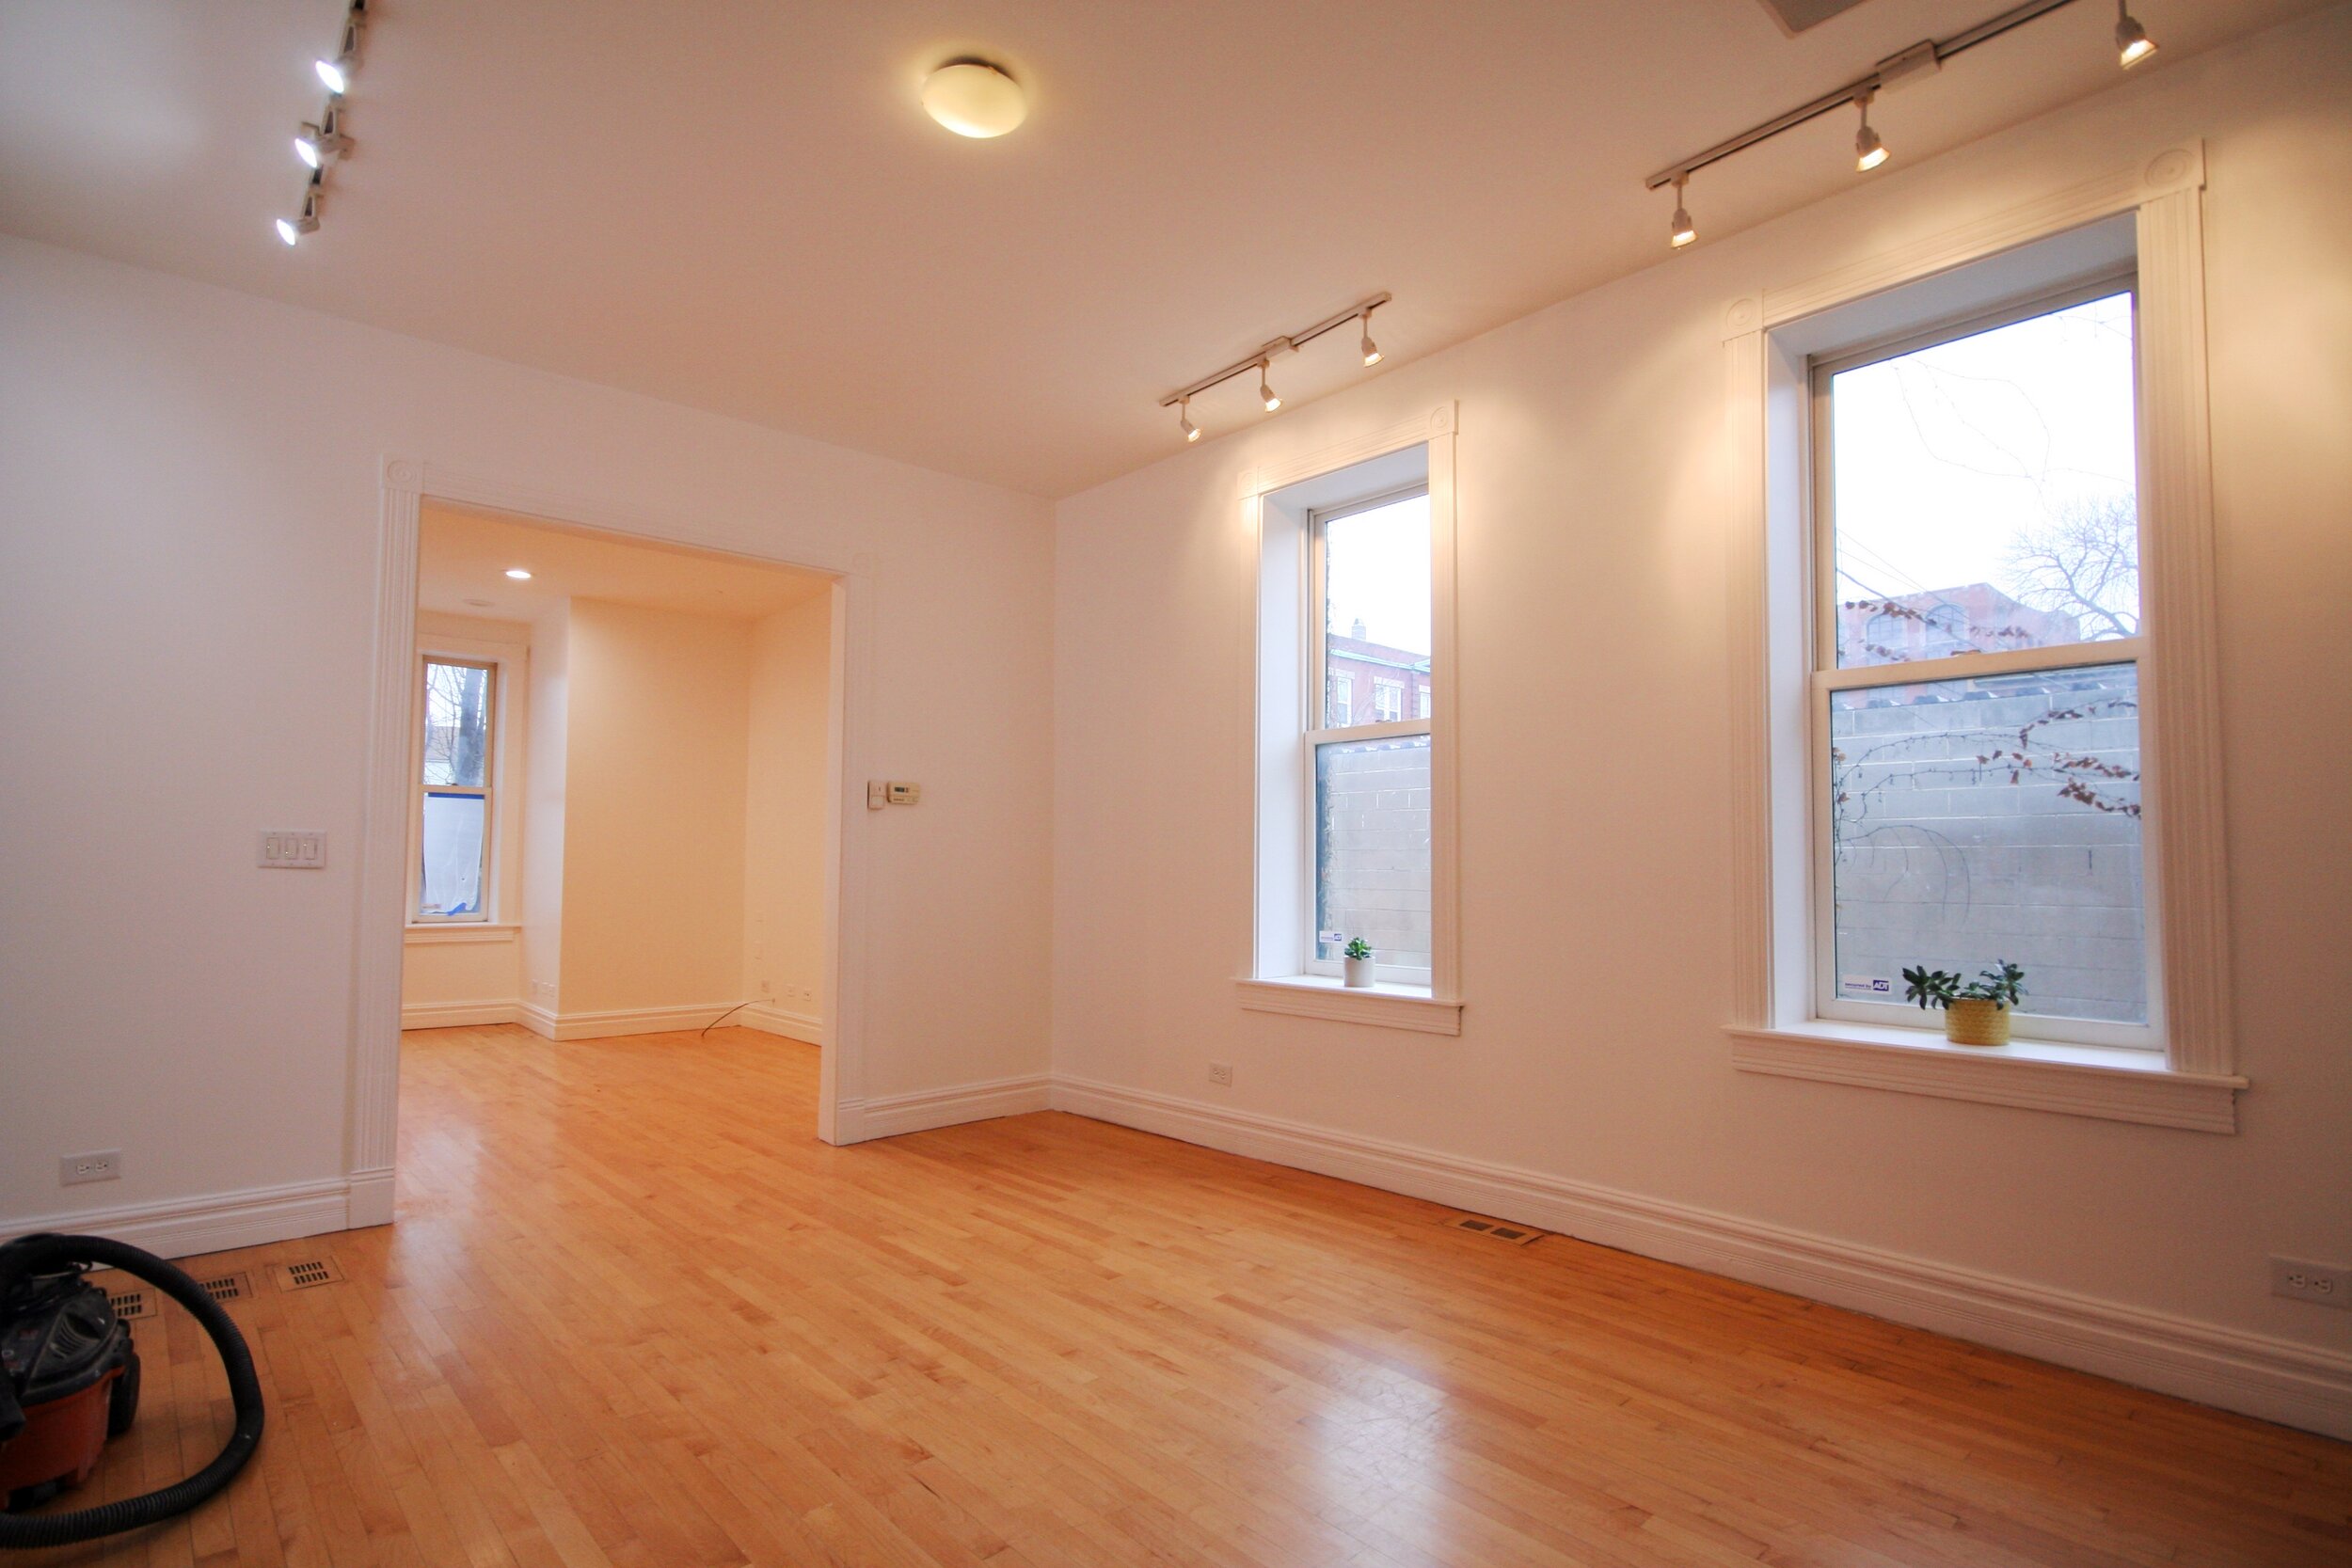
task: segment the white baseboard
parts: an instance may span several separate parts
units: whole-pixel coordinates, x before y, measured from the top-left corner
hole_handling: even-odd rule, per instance
[[[2336,1437],[2352,1438],[2352,1354],[2080,1295],[1540,1173],[1068,1076],[1053,1079],[1051,1107],[1301,1169],[1311,1170],[1695,1268]]]
[[[522,1022],[521,1004],[513,1000],[427,1004],[403,1004],[400,1027],[404,1030],[489,1025]]]
[[[962,1123],[1049,1110],[1054,1080],[1042,1073],[844,1102],[842,1122],[856,1131],[853,1141],[892,1136]]]
[[[736,1006],[731,1003],[583,1012],[556,1012],[531,1002],[516,1003],[513,1020],[545,1037],[562,1041],[699,1030],[714,1022]]]
[[[133,1244],[169,1259],[207,1254],[352,1227],[350,1180],[339,1180],[250,1189],[185,1199],[0,1222],[0,1239],[44,1231],[99,1235]],[[389,1197],[390,1173],[381,1173],[381,1187]]]
[[[816,1016],[790,1011],[762,1004],[754,1004],[743,1008],[730,1022],[812,1044],[823,1045],[824,1022]]]

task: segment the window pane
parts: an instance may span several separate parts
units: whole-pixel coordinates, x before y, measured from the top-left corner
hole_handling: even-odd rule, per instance
[[[2122,293],[1832,375],[1831,404],[1837,665],[1847,667],[2127,637],[2138,633],[2133,295]]]
[[[1427,970],[1431,961],[1430,842],[1430,737],[1418,736],[1381,741],[1329,743],[1316,747],[1316,872],[1318,958],[1338,959],[1346,940],[1360,937],[1374,946],[1378,963]],[[1340,941],[1324,940],[1336,931]]]
[[[1403,693],[1409,682],[1429,673],[1431,654],[1431,548],[1428,498],[1423,494],[1323,522],[1327,728],[1404,718]]]
[[[482,912],[483,844],[485,817],[485,800],[474,795],[427,792],[423,800],[421,830],[422,850],[418,911],[421,915],[443,917]]]
[[[1917,964],[1969,975],[2010,959],[2026,970],[2025,1012],[2137,1024],[2147,1022],[2137,670],[2127,664],[1832,692],[1830,775],[1836,911],[1836,995],[1844,1000],[1902,1000],[1901,969]]]
[[[484,787],[487,759],[489,670],[481,666],[426,661],[423,768],[424,784]]]

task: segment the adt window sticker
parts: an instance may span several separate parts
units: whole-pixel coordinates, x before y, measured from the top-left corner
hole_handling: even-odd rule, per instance
[[[1894,982],[1890,977],[1867,975],[1845,974],[1840,978],[1840,995],[1860,1000],[1892,1001],[1895,993]]]

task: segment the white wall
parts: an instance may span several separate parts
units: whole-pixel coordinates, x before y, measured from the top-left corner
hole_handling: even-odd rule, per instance
[[[820,594],[763,618],[751,626],[750,735],[744,830],[745,865],[742,994],[772,1008],[805,1019],[824,1017],[824,894],[832,620],[830,595]]]
[[[517,844],[521,862],[520,944],[521,1003],[550,1014],[557,1006],[562,990],[564,882],[565,804],[568,783],[570,659],[568,603],[533,621],[528,664],[525,749],[530,764]]]
[[[2352,684],[2339,632],[2352,593],[2352,13],[2340,9],[2227,52],[2165,68],[2080,105],[1735,238],[1666,258],[1656,268],[1066,501],[1057,508],[1056,1070],[1159,1097],[1175,1131],[1186,1102],[1509,1166],[1724,1216],[2312,1347],[2345,1348],[2352,1317],[2267,1295],[2266,1254],[2352,1262],[2352,1030],[2343,1000],[2352,877],[2344,780],[2352,776]],[[2239,1134],[2217,1136],[1735,1072],[1728,1053],[1730,926],[1723,311],[1726,304],[2124,166],[2137,154],[2195,135],[2209,138],[2208,254],[2226,761],[2243,1096]],[[1458,1040],[1240,1011],[1232,981],[1248,935],[1250,544],[1239,525],[1238,476],[1408,420],[1458,399],[1463,1034]],[[1235,1065],[1231,1090],[1209,1088],[1210,1057]]]
[[[850,1095],[887,1095],[1041,1070],[1046,1063],[1050,768],[1050,511],[1033,499],[167,277],[10,239],[0,241],[0,1232],[26,1221],[151,1206],[173,1212],[254,1188],[331,1189],[345,1171],[356,904],[383,458],[389,452],[636,518],[675,539],[752,553],[866,559],[874,579],[871,704],[850,721],[877,771],[926,783],[922,807],[843,817],[870,853],[866,1075]],[[331,862],[323,872],[261,872],[253,863],[259,829],[326,829]],[[61,1189],[58,1156],[104,1148],[125,1151],[120,1181]]]
[[[745,811],[751,665],[751,623],[576,597],[570,601],[561,1013],[566,1014],[709,1006],[716,1014],[742,1000],[745,870]]]

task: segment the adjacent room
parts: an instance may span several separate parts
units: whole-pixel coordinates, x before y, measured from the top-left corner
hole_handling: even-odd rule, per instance
[[[2288,1568],[2352,1559],[2352,659],[2329,635],[2352,579],[2352,5],[2343,0],[1653,0],[1645,6],[726,0],[697,7],[437,0],[0,0],[0,1556],[31,1563],[1335,1568]]]

